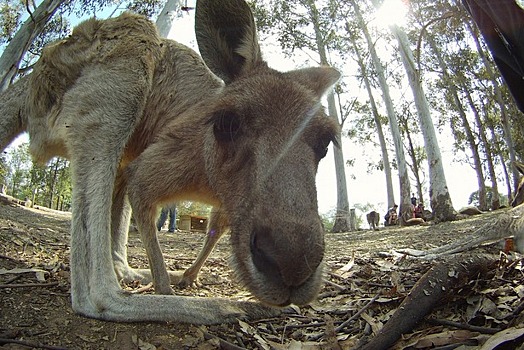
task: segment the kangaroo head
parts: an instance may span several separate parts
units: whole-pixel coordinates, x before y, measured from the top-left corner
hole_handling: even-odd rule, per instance
[[[225,1],[198,0],[196,16],[196,29],[199,48],[205,62],[212,71],[224,80],[225,85],[206,111],[207,129],[204,139],[206,173],[212,188],[229,220],[233,250],[232,262],[239,280],[263,302],[274,305],[305,304],[317,295],[321,282],[324,251],[324,233],[318,213],[315,179],[318,163],[325,156],[329,143],[337,139],[339,132],[338,123],[324,114],[320,101],[322,96],[339,78],[338,71],[327,67],[302,69],[284,73],[270,69],[262,59],[251,12],[243,0]]]
[[[514,197],[511,203],[511,207],[515,207],[523,203],[524,203],[524,177],[522,177],[519,182],[518,187],[514,195]],[[524,174],[524,164],[517,161],[513,163],[513,166],[518,170],[520,174]]]

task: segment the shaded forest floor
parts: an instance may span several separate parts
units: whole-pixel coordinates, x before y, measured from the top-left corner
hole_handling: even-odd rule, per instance
[[[77,316],[71,310],[69,288],[69,230],[70,214],[37,210],[0,202],[0,348],[7,349],[45,348],[50,349],[206,349],[224,348],[279,349],[350,349],[364,336],[376,333],[393,313],[416,282],[430,267],[432,263],[393,253],[395,249],[408,248],[424,250],[439,246],[468,235],[480,226],[496,217],[497,213],[489,213],[454,222],[418,227],[396,228],[326,235],[326,282],[317,301],[306,307],[296,308],[294,313],[272,319],[208,326],[172,323],[121,323],[100,321]],[[475,249],[500,261],[499,268],[467,283],[444,302],[410,333],[403,336],[392,349],[470,349],[478,349],[483,343],[486,349],[522,349],[524,341],[524,314],[521,309],[524,296],[524,274],[522,257],[512,253],[513,262],[509,262],[498,243]],[[237,287],[230,277],[227,259],[230,253],[228,239],[223,238],[201,272],[201,287],[177,291],[181,294],[200,296],[217,296],[242,299],[249,297],[247,292]],[[184,232],[169,234],[164,231],[159,235],[169,269],[183,269],[189,266],[203,244],[204,234]],[[146,267],[147,261],[137,232],[131,232],[129,245],[130,265],[137,267]],[[503,340],[492,333],[509,328]],[[449,326],[444,321],[457,322]]]

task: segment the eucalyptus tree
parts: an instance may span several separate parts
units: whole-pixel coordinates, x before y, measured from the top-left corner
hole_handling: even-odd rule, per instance
[[[385,176],[387,199],[388,207],[392,207],[395,203],[391,167],[386,139],[383,131],[381,116],[374,96],[371,78],[371,72],[367,69],[367,64],[362,53],[363,50],[358,43],[355,33],[351,31],[349,26],[346,26],[348,34],[348,39],[352,44],[352,49],[356,56],[360,71],[360,76],[365,85],[369,100],[369,104],[371,108],[371,112],[373,117],[374,126],[373,135],[376,132],[379,142],[382,158],[382,166]]]
[[[411,193],[408,170],[405,159],[404,149],[403,145],[397,117],[385,73],[384,67],[380,59],[375,46],[375,42],[371,36],[364,18],[359,4],[354,0],[347,1],[354,8],[354,16],[356,25],[363,35],[371,58],[372,66],[377,77],[386,109],[393,140],[399,175],[400,191],[400,213],[401,223],[412,216],[411,210],[410,197]],[[393,196],[388,194],[388,206],[392,207],[395,202]],[[348,33],[351,33],[350,29],[351,27],[350,23],[346,21],[346,29]]]
[[[473,159],[473,166],[477,176],[478,190],[478,197],[479,209],[484,211],[488,210],[488,205],[486,195],[486,187],[484,179],[483,163],[480,154],[479,147],[479,143],[468,119],[464,105],[459,95],[459,91],[457,88],[457,81],[463,81],[457,73],[451,78],[452,72],[448,69],[449,63],[445,61],[444,57],[432,36],[428,35],[427,40],[434,56],[438,63],[442,76],[442,80],[445,85],[445,95],[459,118],[459,122],[453,125],[458,128],[452,128],[456,141],[459,137],[459,130],[464,133],[467,144]],[[493,205],[497,205],[497,201],[492,201]],[[496,187],[496,178],[494,184]],[[492,209],[498,209],[498,205],[497,207]]]
[[[34,205],[45,205],[47,202],[45,198],[45,195],[47,187],[47,167],[36,164],[33,161],[29,174],[29,190],[31,193],[31,200]]]
[[[289,54],[297,50],[307,53],[310,57],[316,56],[316,62],[325,65],[335,65],[329,58],[329,51],[334,42],[336,35],[336,15],[341,2],[330,0],[322,3],[319,9],[316,2],[312,0],[275,1],[270,4],[260,0],[255,2],[255,14],[259,30],[268,34],[277,36],[282,49]],[[337,192],[337,205],[335,221],[331,232],[341,232],[353,230],[357,227],[351,227],[350,212],[342,147],[333,147],[334,153]],[[341,125],[345,120],[340,120],[335,99],[332,92],[327,95],[328,113],[330,117],[338,120]]]
[[[524,3],[520,0],[499,1],[495,5],[488,1],[476,1],[462,0],[463,4],[475,22],[477,27],[481,32],[493,59],[503,77],[506,86],[511,92],[519,110],[524,113],[524,100],[522,92],[524,71],[523,67],[524,49],[522,38],[524,31],[522,24],[524,20]],[[511,136],[509,118],[506,111],[499,83],[487,61],[486,56],[478,43],[477,35],[471,31],[479,49],[479,53],[486,64],[486,69],[492,82],[496,98],[500,108],[500,113],[505,134],[505,138],[509,151],[510,161],[515,162],[515,150]],[[518,184],[518,174],[515,168],[513,179],[515,188]],[[520,114],[517,118],[518,125],[522,117]]]
[[[167,38],[170,32],[172,25],[176,18],[180,16],[182,10],[188,11],[193,8],[185,7],[181,0],[167,0],[156,20],[156,25],[159,33],[161,37]]]
[[[20,198],[28,196],[27,186],[29,175],[28,177],[31,167],[31,162],[28,150],[28,143],[24,143],[15,147],[10,150],[6,164],[8,168],[7,180],[6,182],[8,193],[9,194],[14,197]]]
[[[491,131],[489,125],[492,124],[487,117],[486,113],[481,111],[486,109],[478,105],[483,103],[475,100],[473,95],[471,82],[467,84],[467,79],[461,70],[455,71],[455,80],[463,95],[477,126],[477,130],[476,144],[483,147],[484,153],[482,162],[487,169],[491,182],[491,187],[493,191],[490,202],[493,210],[500,208],[500,200],[498,192],[498,181],[496,173],[494,157],[502,155],[498,146],[499,142],[499,138],[492,127]],[[479,187],[479,204],[482,209],[484,202],[488,200],[481,197],[487,195],[487,187],[483,186],[486,192],[481,192],[482,187]],[[479,181],[485,182],[482,176],[482,173],[478,172]],[[471,145],[472,153],[481,150]],[[501,163],[504,169],[504,159],[501,158]],[[507,182],[509,192],[510,191],[509,182]],[[474,159],[477,156],[473,153]],[[488,135],[488,130],[490,130],[490,135]]]
[[[22,6],[12,0],[5,2],[4,6],[0,13],[2,14],[0,40],[6,45],[0,58],[0,91],[4,91],[20,72],[29,70],[38,57],[40,52],[45,45],[51,41],[62,38],[68,35],[71,29],[69,18],[81,18],[94,15],[109,7],[113,7],[115,12],[119,9],[125,9],[151,17],[157,14],[163,4],[160,0],[124,0],[117,2],[110,0],[44,0],[34,9],[34,2],[24,1]],[[169,5],[176,0],[168,0]]]
[[[471,23],[466,22],[466,26],[475,42],[478,53],[484,63],[486,71],[493,87],[495,94],[495,100],[498,104],[501,121],[504,132],[504,137],[509,153],[509,158],[512,163],[516,161],[516,157],[509,119],[507,112],[506,104],[502,96],[501,87],[498,78],[500,78],[499,72],[493,67],[493,63],[489,61],[486,53],[480,42],[478,34],[472,27]],[[513,167],[513,188],[516,192],[519,180],[519,172]]]
[[[44,0],[36,9],[31,10],[29,6],[30,2],[26,2],[29,15],[23,25],[18,29],[9,42],[0,59],[0,91],[4,91],[8,87],[19,71],[19,66],[22,59],[31,45],[38,35],[42,33],[46,25],[55,13],[59,7],[65,0]],[[15,30],[16,26],[11,21],[10,26],[9,34]],[[20,16],[13,15],[16,19]]]
[[[405,140],[405,149],[406,147],[408,157],[410,161],[406,161],[406,163],[414,177],[416,190],[420,203],[424,204],[424,190],[423,192],[425,174],[423,164],[423,162],[427,160],[425,149],[417,144],[413,136],[419,130],[413,127],[413,120],[412,103],[406,102],[403,105],[402,111],[399,115],[399,124],[402,135]]]
[[[430,203],[434,217],[437,222],[442,221],[449,221],[455,219],[456,213],[453,207],[448,187],[442,162],[442,158],[431,115],[430,107],[424,92],[421,72],[417,68],[410,42],[406,33],[401,27],[396,24],[390,24],[389,28],[398,42],[398,48],[402,62],[407,74],[407,79],[413,95],[413,99],[418,113],[419,126],[422,132],[426,152],[428,160]],[[377,9],[380,5],[377,0],[372,0]]]
[[[496,101],[486,67],[486,62],[481,59],[477,48],[480,43],[471,39],[469,19],[462,6],[454,1],[444,0],[437,0],[429,7],[425,1],[411,1],[414,18],[422,29],[418,37],[417,45],[418,61],[418,70],[427,72],[426,77],[436,72],[440,78],[435,81],[432,86],[433,106],[440,109],[441,115],[448,119],[455,139],[454,146],[454,153],[463,152],[467,161],[472,160],[472,166],[476,173],[479,187],[479,206],[484,210],[490,205],[493,210],[500,206],[500,199],[498,195],[498,181],[495,158],[501,156],[499,137],[497,132],[491,132],[491,138],[488,134],[491,116],[497,108],[487,101]],[[493,192],[488,202],[484,173],[488,174]],[[505,175],[506,173],[505,161],[501,158],[500,164]],[[431,81],[427,85],[431,88]],[[508,185],[512,181],[505,181]]]
[[[46,186],[45,190],[47,202],[45,204],[48,208],[60,209],[61,205],[66,200],[65,195],[70,194],[70,181],[69,162],[62,158],[56,157],[51,160],[46,168]],[[70,203],[70,195],[68,199]]]
[[[1,154],[0,155],[0,188],[3,190],[5,190],[4,184],[5,185],[9,169],[8,170],[8,166],[6,162],[5,154],[3,153]]]
[[[512,182],[518,179],[518,172],[513,174],[513,179],[508,175],[507,166],[508,160],[515,159],[515,155],[512,130],[518,131],[522,128],[511,128],[508,110],[516,104],[508,96],[507,88],[499,83],[500,75],[496,69],[493,61],[486,53],[485,45],[479,37],[477,32],[471,24],[469,17],[462,6],[453,1],[448,6],[454,9],[455,14],[453,21],[456,24],[453,31],[462,33],[461,40],[467,44],[461,46],[461,50],[453,54],[448,54],[447,65],[453,73],[455,85],[461,90],[465,105],[469,106],[478,130],[477,143],[484,149],[483,162],[491,182],[491,189],[489,203],[492,209],[498,209],[501,204],[498,188],[497,163],[502,169],[506,184],[508,197],[512,194]],[[450,45],[459,46],[460,42],[455,41]],[[472,147],[472,152],[476,151]]]

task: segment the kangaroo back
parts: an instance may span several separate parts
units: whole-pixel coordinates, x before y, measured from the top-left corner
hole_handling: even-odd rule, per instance
[[[515,207],[523,203],[524,203],[524,176],[520,178],[518,186],[514,194],[514,197],[511,203],[511,207]],[[524,164],[516,161],[513,165],[520,173],[520,174],[524,175]]]

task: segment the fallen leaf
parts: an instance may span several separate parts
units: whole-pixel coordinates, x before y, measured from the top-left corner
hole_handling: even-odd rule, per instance
[[[453,331],[448,331],[434,334],[430,334],[419,338],[413,346],[418,349],[429,348],[443,346],[453,344],[461,343],[468,339],[472,339],[480,334],[479,332],[474,332],[466,330],[455,330]]]
[[[505,343],[505,342],[514,340],[524,335],[524,328],[518,328],[512,327],[507,329],[506,329],[497,333],[488,339],[482,346],[479,350],[490,350],[494,349],[501,344]]]

